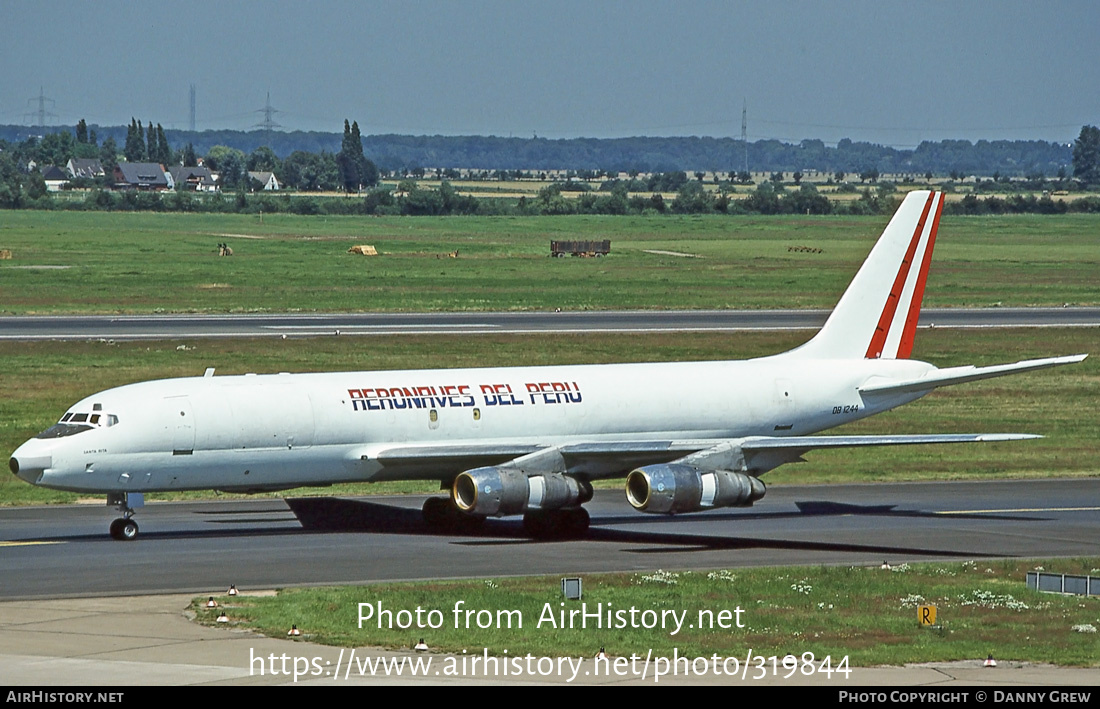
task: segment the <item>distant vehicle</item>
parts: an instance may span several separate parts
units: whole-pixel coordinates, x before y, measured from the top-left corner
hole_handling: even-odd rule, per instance
[[[134,539],[139,531],[133,516],[145,492],[202,489],[254,492],[347,482],[417,479],[439,480],[451,495],[429,498],[422,511],[429,524],[460,529],[491,516],[523,514],[525,527],[534,535],[583,533],[590,519],[582,505],[592,497],[592,480],[625,476],[628,503],[642,512],[671,514],[751,504],[766,494],[760,476],[817,448],[1016,440],[1037,437],[1019,433],[991,434],[811,436],[818,432],[900,406],[943,386],[1082,361],[1086,354],[991,366],[942,368],[909,359],[943,202],[942,193],[912,192],[905,199],[821,330],[806,344],[782,354],[745,361],[730,361],[228,376],[183,378],[136,383],[91,395],[72,406],[56,424],[19,447],[10,458],[10,471],[33,485],[104,495],[123,514],[109,526],[115,539]]]
[[[603,257],[611,252],[611,240],[552,240],[550,246],[552,256],[557,257],[573,256],[588,257]]]

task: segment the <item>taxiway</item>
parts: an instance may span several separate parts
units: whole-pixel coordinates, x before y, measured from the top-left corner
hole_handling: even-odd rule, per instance
[[[142,535],[134,542],[112,541],[105,530],[114,513],[100,504],[0,509],[0,598],[22,599],[180,592],[201,593],[229,587],[250,588],[461,577],[482,577],[775,565],[896,563],[919,560],[959,560],[998,557],[1100,556],[1100,478],[1063,480],[914,483],[775,487],[754,507],[671,517],[642,515],[628,507],[621,490],[599,490],[591,503],[592,527],[585,539],[567,541],[537,541],[524,537],[517,517],[489,521],[478,535],[440,535],[429,530],[420,519],[423,496],[341,498],[299,497],[148,504],[137,516]]]

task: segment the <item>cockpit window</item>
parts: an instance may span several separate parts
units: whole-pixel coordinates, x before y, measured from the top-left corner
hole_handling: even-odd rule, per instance
[[[75,435],[84,431],[92,430],[93,426],[82,424],[58,423],[37,435],[36,438],[41,439],[48,439],[65,437]]]
[[[115,414],[66,412],[58,423],[39,434],[36,438],[45,439],[71,436],[95,428],[109,428],[119,423],[119,418]]]

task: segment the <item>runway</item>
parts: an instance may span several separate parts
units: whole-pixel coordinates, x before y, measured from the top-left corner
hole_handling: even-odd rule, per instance
[[[632,511],[620,490],[599,490],[591,503],[592,527],[584,540],[536,541],[524,537],[518,519],[489,520],[480,535],[439,535],[428,530],[419,517],[423,496],[259,499],[149,504],[137,513],[142,535],[134,542],[112,541],[106,529],[115,512],[100,505],[0,509],[0,596],[7,600],[168,593],[205,593],[229,587],[252,589],[305,585],[427,579],[775,565],[874,564],[922,560],[954,561],[992,557],[1100,556],[1100,479],[1077,480],[956,482],[774,487],[755,507],[672,517],[648,516]]]
[[[706,331],[817,329],[827,319],[828,310],[726,310],[718,311],[611,311],[555,312],[272,314],[268,315],[14,316],[0,317],[0,340],[72,340],[101,339],[120,340],[231,337],[298,337],[340,335],[581,333],[589,332]],[[1100,327],[1100,308],[1043,308],[925,309],[919,322],[922,327],[968,328],[993,327]]]

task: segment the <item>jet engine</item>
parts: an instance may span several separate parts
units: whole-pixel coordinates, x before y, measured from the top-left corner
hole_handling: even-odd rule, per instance
[[[633,470],[627,477],[626,492],[629,503],[637,510],[648,513],[667,514],[691,512],[715,508],[737,506],[748,506],[765,495],[767,487],[757,478],[746,474],[723,470],[708,470],[681,463],[670,463],[646,466]]]
[[[518,514],[534,510],[551,510],[579,505],[592,499],[592,488],[589,483],[558,473],[528,475],[519,470],[497,467],[483,467],[466,471],[458,475],[453,486],[453,499],[459,509],[470,514],[481,516],[498,516]]]

